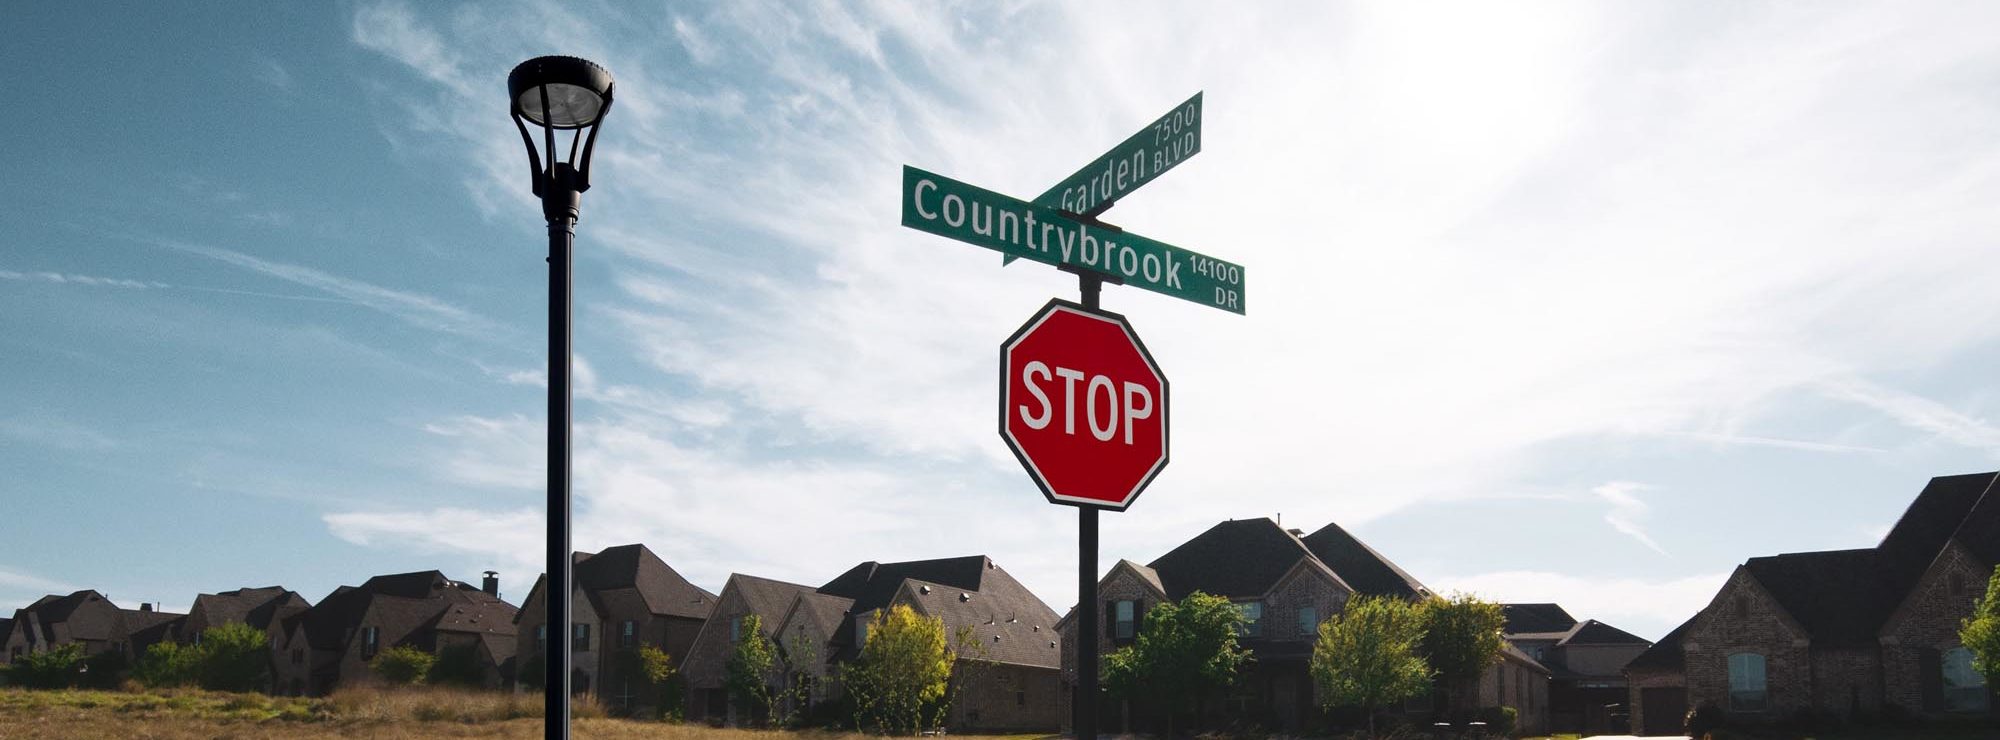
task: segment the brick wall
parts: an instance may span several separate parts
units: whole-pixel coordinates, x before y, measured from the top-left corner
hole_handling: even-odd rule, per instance
[[[1686,687],[1686,678],[1683,672],[1667,670],[1628,670],[1626,674],[1628,682],[1628,701],[1631,708],[1630,725],[1634,734],[1647,734],[1649,723],[1672,722],[1673,727],[1679,727],[1679,717],[1663,717],[1652,720],[1647,719],[1647,708],[1643,699],[1643,691],[1647,689],[1682,688]],[[1679,714],[1669,710],[1666,714]]]
[[[1953,540],[1932,564],[1883,628],[1881,635],[1881,659],[1884,701],[1914,711],[1923,712],[1922,683],[1924,679],[1919,670],[1920,654],[1927,649],[1941,652],[1962,645],[1957,635],[1960,621],[1971,614],[1993,570],[1973,557],[1962,545]]]
[[[1690,709],[1709,702],[1748,721],[1774,721],[1813,705],[1813,668],[1809,653],[1807,636],[1744,568],[1738,568],[1708,607],[1703,608],[1683,638],[1686,684]],[[1738,653],[1755,653],[1765,657],[1767,696],[1763,711],[1739,712],[1730,709],[1728,657]]]
[[[958,731],[974,730],[989,733],[1016,732],[1049,732],[1059,727],[1058,712],[1061,683],[1057,670],[1025,666],[959,661],[954,670],[965,682],[957,688],[958,698],[952,712],[951,730]]]

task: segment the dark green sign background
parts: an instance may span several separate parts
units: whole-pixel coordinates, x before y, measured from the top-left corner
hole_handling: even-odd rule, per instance
[[[905,165],[902,188],[902,225],[1049,265],[1069,264],[1122,278],[1126,284],[1240,314],[1245,314],[1243,267],[1131,233],[1091,227],[1063,216],[1057,209],[1027,202]]]

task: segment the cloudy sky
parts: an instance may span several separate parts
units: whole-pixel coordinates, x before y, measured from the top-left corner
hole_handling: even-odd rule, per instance
[[[368,3],[16,9],[1,56],[23,111],[4,129],[10,169],[0,192],[0,610],[77,587],[184,608],[197,592],[279,583],[313,598],[373,574],[436,568],[463,580],[495,568],[516,600],[541,568],[545,243],[521,145],[506,115],[505,74],[522,58],[561,52],[601,61],[619,80],[577,241],[577,545],[586,550],[639,540],[710,590],[734,571],[816,584],[857,562],[988,553],[1061,611],[1074,600],[1074,511],[1046,504],[994,432],[995,346],[1046,300],[1075,291],[1068,275],[898,226],[902,164],[1029,198],[1199,90],[1205,94],[1203,152],[1113,208],[1107,221],[1246,266],[1247,317],[1133,289],[1107,288],[1104,306],[1128,315],[1174,383],[1174,461],[1130,512],[1104,517],[1102,559],[1149,560],[1219,520],[1271,516],[1306,530],[1337,520],[1431,585],[1512,601],[1548,601],[1655,638],[1701,606],[1731,568],[1756,554],[1872,546],[1930,476],[2000,468],[2000,144],[2000,8],[1978,4],[727,3]]]

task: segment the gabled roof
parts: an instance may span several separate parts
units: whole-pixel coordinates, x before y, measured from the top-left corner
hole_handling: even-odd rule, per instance
[[[1651,645],[1646,640],[1623,630],[1595,620],[1587,620],[1574,626],[1558,644],[1563,646],[1576,645]]]
[[[513,620],[518,609],[512,605],[499,601],[468,601],[452,605],[439,613],[434,625],[438,631],[470,633],[496,633],[515,634]]]
[[[203,612],[209,624],[217,625],[235,622],[243,623],[260,630],[268,629],[274,622],[311,605],[299,595],[280,586],[244,588],[211,594],[198,594],[189,613]]]
[[[498,602],[497,598],[472,585],[448,579],[437,570],[371,577],[359,587],[342,586],[297,617],[303,620],[308,641],[317,650],[342,650],[364,616],[373,608],[389,629],[383,639],[386,644],[395,644],[406,637],[408,630],[431,620],[451,604]]]
[[[2000,475],[1996,477],[1954,534],[1955,539],[1972,551],[1973,555],[1991,565],[2000,565]]]
[[[1177,601],[1196,591],[1231,598],[1250,598],[1264,595],[1303,558],[1315,558],[1304,543],[1267,517],[1221,522],[1148,564],[1159,576],[1169,598]]]
[[[963,657],[993,662],[1053,669],[1061,668],[1060,639],[1055,628],[1057,616],[1046,604],[1008,577],[990,577],[984,580],[988,588],[979,592],[962,591],[945,584],[935,584],[913,579],[906,581],[904,594],[924,612],[943,621],[947,638]],[[957,641],[962,632],[970,641],[971,645],[960,645]]]
[[[1751,574],[1807,632],[1815,642],[1828,645],[1869,644],[1882,620],[1896,604],[1895,599],[1879,599],[1878,553],[1874,550],[1860,549],[1786,554],[1750,559],[1744,566]]]
[[[1550,636],[1554,639],[1561,639],[1577,626],[1578,621],[1557,603],[1520,603],[1502,605],[1505,621],[1504,632],[1510,636],[1523,636],[1527,635]]]
[[[1682,649],[1683,635],[1696,618],[1691,617],[1675,628],[1645,651],[1626,664],[1625,670],[1647,670],[1680,671],[1684,666],[1684,655]]]
[[[610,548],[579,558],[575,567],[575,581],[588,592],[622,589],[635,589],[651,614],[706,619],[713,610],[717,596],[693,585],[642,544],[629,544]]]
[[[806,592],[798,595],[798,603],[793,607],[797,611],[802,612],[804,616],[831,632],[839,630],[846,616],[854,603],[852,599],[833,595],[814,592]]]
[[[99,608],[109,609],[115,614],[119,609],[96,591],[87,589],[64,595],[46,595],[26,608],[16,612],[17,618],[27,617],[30,628],[40,625],[41,634],[30,635],[37,641],[53,641],[55,625],[69,622],[79,610],[95,605]],[[111,634],[116,631],[115,623],[107,620],[87,620],[70,630],[70,639],[118,640],[126,638],[126,634]]]
[[[1413,577],[1382,555],[1334,523],[1328,524],[1302,539],[1306,548],[1359,593],[1367,595],[1390,596],[1409,599],[1426,596],[1432,593]]]
[[[852,610],[856,612],[870,611],[888,604],[894,597],[904,580],[914,579],[968,591],[979,591],[989,562],[985,556],[966,556],[951,558],[885,563],[869,561],[857,565],[818,588],[817,592],[853,599]]]
[[[724,590],[728,591],[732,585],[751,611],[760,618],[762,629],[775,630],[796,598],[803,593],[810,593],[814,590],[808,586],[741,574],[732,574]]]

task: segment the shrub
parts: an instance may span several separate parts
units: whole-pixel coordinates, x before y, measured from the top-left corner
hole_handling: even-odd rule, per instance
[[[427,684],[457,686],[469,688],[483,688],[485,681],[485,675],[475,647],[470,645],[455,645],[440,649],[427,675]]]
[[[38,652],[29,653],[16,659],[10,672],[11,679],[26,687],[48,689],[65,688],[75,684],[82,661],[82,645],[74,643],[69,643]]]
[[[84,688],[103,689],[115,688],[119,685],[130,666],[128,659],[122,652],[109,651],[90,656],[82,661],[82,668],[78,677],[78,684]]]
[[[1716,705],[1705,703],[1689,711],[1684,720],[1684,730],[1688,737],[1699,740],[1726,727],[1725,715]]]
[[[144,686],[158,688],[192,685],[197,679],[201,655],[198,647],[163,641],[149,646],[134,672],[134,678]]]
[[[1483,708],[1478,714],[1478,719],[1486,724],[1488,734],[1503,737],[1512,737],[1517,729],[1519,714],[1515,707],[1507,706]]]
[[[424,682],[436,660],[436,656],[430,653],[413,647],[397,646],[383,651],[370,663],[370,667],[386,682],[398,685],[418,685]]]
[[[268,638],[264,632],[239,622],[209,628],[203,632],[201,644],[196,648],[199,652],[199,682],[203,688],[211,690],[241,692],[258,690],[268,675],[270,655]]]

